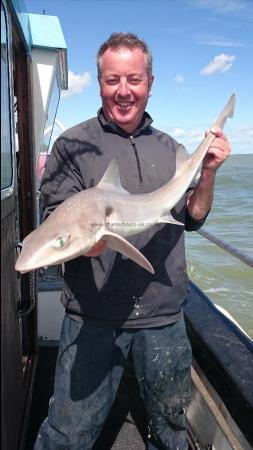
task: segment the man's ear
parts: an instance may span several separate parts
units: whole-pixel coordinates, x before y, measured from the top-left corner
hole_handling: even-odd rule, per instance
[[[99,90],[100,88],[99,92],[100,98],[102,96],[101,93],[101,76],[100,78],[97,74],[97,79],[99,86]]]
[[[154,79],[154,75],[152,75],[149,77],[148,84],[149,96],[153,95],[152,94],[152,87]]]

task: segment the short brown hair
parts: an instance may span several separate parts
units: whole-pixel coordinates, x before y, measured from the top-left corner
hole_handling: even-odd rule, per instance
[[[145,42],[137,37],[137,35],[130,33],[116,32],[118,33],[112,33],[108,39],[101,45],[97,54],[97,60],[98,80],[101,76],[101,58],[105,52],[109,48],[115,50],[122,48],[134,49],[137,48],[141,50],[146,56],[147,62],[147,75],[150,76],[152,75],[152,64],[153,58],[150,50]]]

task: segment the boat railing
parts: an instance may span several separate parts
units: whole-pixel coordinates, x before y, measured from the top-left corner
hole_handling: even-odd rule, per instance
[[[203,399],[213,417],[231,449],[236,450],[243,450],[245,442],[239,438],[235,430],[227,419],[226,415],[223,415],[220,405],[216,403],[200,375],[192,365],[192,370],[191,372],[193,385],[194,385],[197,391]],[[253,257],[243,251],[232,245],[203,228],[201,228],[197,233],[225,251],[251,268],[253,267]],[[188,424],[188,432],[190,448],[195,449],[200,448],[196,442],[194,432],[191,428],[190,424]],[[236,326],[240,325],[230,316],[227,317],[234,322]],[[238,327],[251,339],[240,326]],[[223,310],[222,314],[224,314]]]
[[[253,268],[253,257],[232,245],[223,240],[223,239],[219,238],[204,228],[201,228],[196,232],[200,235],[224,250],[236,258],[240,260],[248,266]]]

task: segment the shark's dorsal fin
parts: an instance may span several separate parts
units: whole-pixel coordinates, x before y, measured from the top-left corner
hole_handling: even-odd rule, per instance
[[[116,187],[120,188],[122,187],[121,184],[119,168],[118,160],[115,157],[110,163],[100,181],[97,185],[110,184]]]
[[[124,192],[125,193],[129,194],[122,186],[121,182],[120,175],[118,160],[114,158],[109,165],[106,170],[103,176],[97,186],[98,187],[110,186],[118,189]]]

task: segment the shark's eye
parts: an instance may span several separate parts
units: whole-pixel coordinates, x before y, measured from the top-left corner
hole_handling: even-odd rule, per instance
[[[65,244],[68,244],[70,237],[70,235],[62,235],[64,236],[60,236],[56,238],[53,244],[53,247],[56,248],[61,248],[65,246],[67,245]]]

